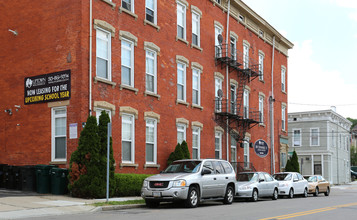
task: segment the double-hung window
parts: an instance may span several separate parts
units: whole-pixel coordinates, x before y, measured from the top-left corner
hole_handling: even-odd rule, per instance
[[[222,97],[220,97],[219,93],[223,91],[222,90],[223,80],[222,79],[217,77],[216,79],[215,77],[215,108],[217,112],[221,112],[222,108]]]
[[[231,162],[236,162],[237,160],[237,142],[235,138],[233,137],[231,137]]]
[[[129,11],[134,13],[134,0],[122,0],[122,8],[123,8]]]
[[[248,69],[249,67],[249,45],[245,43],[243,45],[243,67],[244,69]]]
[[[196,46],[200,47],[200,15],[196,12],[192,12],[192,44]]]
[[[293,129],[293,144],[294,148],[296,146],[301,146],[301,129]]]
[[[135,147],[135,132],[134,115],[127,114],[123,114],[122,117],[122,161],[128,163],[134,163]]]
[[[222,132],[218,131],[216,131],[215,134],[215,158],[217,159],[221,159],[222,155]]]
[[[232,60],[236,60],[237,58],[236,59],[237,55],[236,57],[237,46],[236,48],[237,43],[237,39],[235,37],[231,36],[230,39],[230,44],[231,54],[231,58]]]
[[[106,112],[109,116],[111,122],[111,111],[106,109],[98,108],[96,108],[96,117],[98,125],[99,123],[99,118],[104,110],[104,112]]]
[[[263,81],[264,79],[264,54],[260,53],[259,54],[259,80]]]
[[[61,107],[57,108],[52,108],[52,161],[65,161],[66,159],[66,151],[67,153],[66,145],[67,135],[66,137],[67,114],[66,107]]]
[[[192,159],[200,159],[200,128],[198,127],[193,127],[192,130]]]
[[[244,166],[245,168],[249,168],[250,166],[250,161],[249,146],[249,141],[251,140],[247,139],[244,142],[243,140],[244,152]]]
[[[310,128],[310,145],[313,146],[319,146],[319,128]]]
[[[146,122],[146,163],[149,164],[156,164],[157,162],[157,121],[154,119],[147,119]]]
[[[231,84],[230,88],[231,96],[230,95],[231,99],[230,103],[231,105],[231,112],[232,114],[236,114],[237,113],[236,109],[237,111],[237,100],[236,102],[237,98],[236,91],[236,86],[235,84]]]
[[[177,3],[177,34],[178,38],[180,38],[186,40],[186,7],[185,5],[181,3]]]
[[[192,71],[192,103],[198,105],[200,105],[200,70],[193,68]]]
[[[177,143],[181,144],[185,139],[186,141],[186,125],[182,124],[177,124]]]
[[[264,98],[263,96],[259,96],[259,119],[260,123],[263,123],[264,121]]]
[[[220,44],[218,40],[218,37],[221,33],[222,35],[223,30],[222,28],[216,25],[215,26],[215,57],[220,58],[218,57],[222,57],[222,49]]]
[[[134,87],[134,43],[131,41],[124,39],[122,39],[121,44],[121,76],[122,84],[127,86]]]
[[[284,105],[283,104],[282,109],[281,114],[282,112],[281,120],[282,124],[281,127],[282,125],[282,130],[285,131],[286,129],[286,106]]]
[[[178,62],[177,65],[177,99],[185,102],[186,100],[186,64]]]
[[[282,92],[286,92],[286,70],[285,68],[281,68],[281,86]]]
[[[243,95],[243,117],[244,119],[248,119],[249,117],[249,90],[247,89],[245,89]]]
[[[96,32],[96,76],[107,80],[111,80],[111,33],[104,30],[98,28]]]
[[[145,19],[148,21],[154,24],[157,24],[156,19],[157,19],[156,10],[156,0],[146,0],[145,7],[146,5],[145,14],[146,12]]]
[[[157,94],[157,55],[155,51],[149,50],[147,48],[146,53],[146,91]]]

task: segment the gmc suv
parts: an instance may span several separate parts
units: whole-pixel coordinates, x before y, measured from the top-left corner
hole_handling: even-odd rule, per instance
[[[233,202],[235,191],[235,177],[236,175],[230,163],[224,160],[212,159],[203,159],[199,160],[192,159],[175,161],[159,174],[149,177],[144,180],[141,192],[141,196],[145,200],[147,207],[157,207],[163,201],[173,201],[182,200],[185,202],[185,206],[191,208],[197,207],[200,202],[206,200],[222,200],[224,204],[230,204]]]

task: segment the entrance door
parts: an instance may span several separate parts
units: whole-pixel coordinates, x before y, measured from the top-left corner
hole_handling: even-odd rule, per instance
[[[322,175],[322,168],[321,164],[314,164],[314,174],[317,175]]]

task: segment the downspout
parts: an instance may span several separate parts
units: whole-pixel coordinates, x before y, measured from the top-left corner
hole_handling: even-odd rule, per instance
[[[90,0],[89,16],[89,98],[89,115],[92,115],[92,8],[93,0]]]
[[[271,88],[270,107],[270,136],[271,144],[270,142],[271,150],[271,174],[274,174],[275,172],[275,159],[274,154],[275,156],[274,149],[274,100],[274,60],[275,42],[275,36],[273,36],[272,61],[271,80]]]
[[[229,43],[228,39],[229,35],[229,25],[230,7],[230,0],[228,0],[227,20],[226,37],[226,45],[227,43],[226,50],[226,57],[228,57],[228,47]],[[229,72],[229,68],[227,64],[226,67],[226,95],[227,99],[226,106],[227,111],[229,111],[228,106],[229,108]],[[226,145],[227,159],[225,160],[229,161],[229,128],[228,130],[229,122],[227,118],[227,126]]]

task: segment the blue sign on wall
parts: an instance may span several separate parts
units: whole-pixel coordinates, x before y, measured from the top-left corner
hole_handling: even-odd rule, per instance
[[[264,140],[259,139],[259,140],[256,141],[254,145],[254,150],[257,155],[262,158],[266,157],[268,153],[269,150],[268,145]]]

